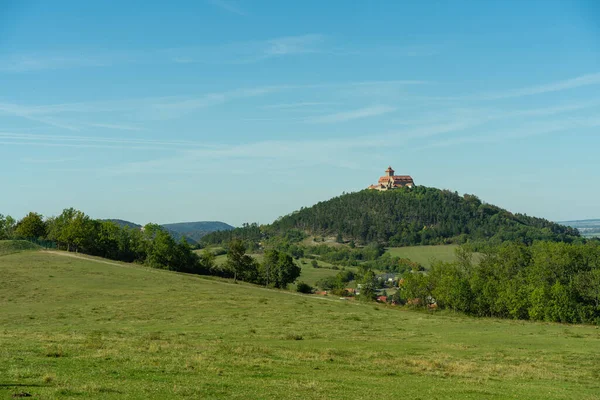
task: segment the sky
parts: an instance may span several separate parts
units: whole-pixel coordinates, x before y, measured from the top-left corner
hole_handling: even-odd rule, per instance
[[[411,175],[417,184],[473,194],[487,202],[513,211],[560,221],[600,217],[600,3],[594,0],[414,1],[300,1],[258,0],[134,1],[0,0],[0,213],[20,218],[32,210],[51,217],[72,206],[96,218],[120,218],[138,223],[219,220],[238,226],[245,222],[268,223],[281,216],[341,194],[361,190],[374,183],[390,164],[399,175]]]

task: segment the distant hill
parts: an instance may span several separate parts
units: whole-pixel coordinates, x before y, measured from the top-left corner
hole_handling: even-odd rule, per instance
[[[166,224],[161,225],[171,232],[173,232],[191,239],[197,242],[205,235],[216,231],[226,231],[234,229],[234,227],[223,222],[217,221],[200,221],[196,222],[187,222]]]
[[[128,227],[134,229],[138,229],[142,227],[143,226],[132,222],[118,219],[108,219],[105,221],[110,221],[118,225],[123,228],[124,227]]]
[[[585,220],[563,221],[558,223],[569,226],[575,228],[580,232],[582,236],[589,237],[600,237],[600,219],[589,219]]]
[[[259,227],[254,224],[226,232],[218,232],[205,236],[201,241],[207,244],[223,243],[234,237],[257,242],[270,237],[288,237],[296,230],[310,235],[336,237],[342,241],[354,240],[358,245],[376,242],[390,246],[428,245],[459,243],[470,241],[489,241],[496,243],[515,240],[530,243],[536,240],[562,241],[569,242],[579,239],[580,235],[576,229],[543,219],[513,213],[482,201],[474,195],[463,195],[447,190],[419,186],[413,189],[403,188],[383,192],[368,190],[347,194],[302,209],[280,218],[270,225]]]
[[[202,237],[209,233],[217,231],[225,231],[234,229],[234,227],[223,222],[217,221],[200,221],[196,222],[188,222],[165,224],[161,225],[178,241],[183,237],[193,244],[197,243]],[[122,227],[128,227],[134,229],[139,229],[143,226],[132,222],[119,219],[108,219],[111,221]]]

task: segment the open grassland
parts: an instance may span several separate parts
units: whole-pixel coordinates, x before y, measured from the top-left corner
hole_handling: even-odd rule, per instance
[[[308,259],[302,259],[296,262],[301,268],[301,274],[297,281],[301,281],[306,283],[312,286],[315,286],[316,282],[322,279],[327,277],[334,276],[339,273],[339,270],[330,269],[325,267],[314,268],[311,263],[312,260]],[[318,263],[321,265],[323,263]]]
[[[573,326],[488,319],[476,319],[446,314],[428,314],[373,304],[362,304],[275,290],[101,260],[88,260],[44,252],[24,252],[0,256],[0,399],[28,393],[39,399],[165,399],[215,398],[375,399],[397,398],[414,399],[600,399],[600,329],[592,326]]]
[[[433,245],[429,246],[418,246],[396,247],[390,247],[387,251],[393,256],[404,258],[407,258],[422,265],[428,269],[434,261],[452,262],[456,260],[455,250],[458,248],[458,245]],[[476,253],[473,261],[477,261],[478,257]]]

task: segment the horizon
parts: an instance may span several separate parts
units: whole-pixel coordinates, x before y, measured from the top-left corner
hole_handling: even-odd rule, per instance
[[[415,184],[471,194],[506,210],[559,222],[600,218],[597,204],[600,137],[600,4],[593,1],[532,1],[524,3],[461,1],[450,4],[381,4],[307,1],[297,5],[266,1],[208,0],[178,3],[178,7],[98,4],[58,1],[50,4],[39,1],[8,2],[0,7],[0,154],[6,195],[0,197],[0,213],[20,218],[31,210],[47,216],[58,215],[65,208],[74,207],[95,218],[162,224],[195,221],[220,221],[237,227],[246,222],[269,223],[302,207],[369,187],[390,164],[398,175],[412,175]]]

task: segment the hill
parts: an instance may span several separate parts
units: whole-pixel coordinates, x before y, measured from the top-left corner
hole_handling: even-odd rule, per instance
[[[586,220],[564,221],[559,223],[574,228],[576,228],[580,232],[582,236],[589,237],[600,237],[600,219],[590,219]]]
[[[198,242],[202,237],[209,233],[217,231],[225,231],[234,229],[234,227],[223,222],[217,221],[199,221],[197,222],[192,222],[172,223],[160,225],[163,227],[169,232],[174,239],[178,241],[183,237],[193,244]],[[107,219],[122,227],[128,227],[134,229],[139,229],[143,226],[132,222],[118,219]]]
[[[597,398],[600,350],[598,331],[593,327],[462,317],[458,315],[404,311],[381,305],[344,302],[336,298],[305,296],[243,284],[238,284],[99,259],[84,259],[68,253],[25,252],[0,257],[0,357],[0,398],[15,398],[29,394],[34,398],[146,399],[151,398],[257,398],[307,399],[338,398],[388,398],[392,397],[446,399],[513,398],[542,399]]]
[[[110,221],[116,224],[120,227],[122,228],[127,227],[133,229],[141,229],[142,227],[143,226],[132,222],[119,219],[107,219],[107,221]]]
[[[194,240],[198,241],[207,234],[216,231],[225,231],[234,229],[234,227],[223,222],[217,221],[199,221],[197,222],[188,222],[164,224],[162,226],[171,232],[173,232]]]
[[[314,235],[332,235],[344,240],[354,240],[360,243],[380,242],[392,246],[425,245],[457,243],[463,243],[467,241],[489,241],[493,243],[517,240],[528,243],[537,240],[564,241],[569,242],[577,239],[580,235],[575,229],[543,219],[520,214],[515,214],[496,206],[484,202],[475,196],[421,186],[411,189],[405,188],[383,192],[368,190],[343,195],[300,210],[279,219],[267,229],[274,234],[281,234],[294,228]]]

